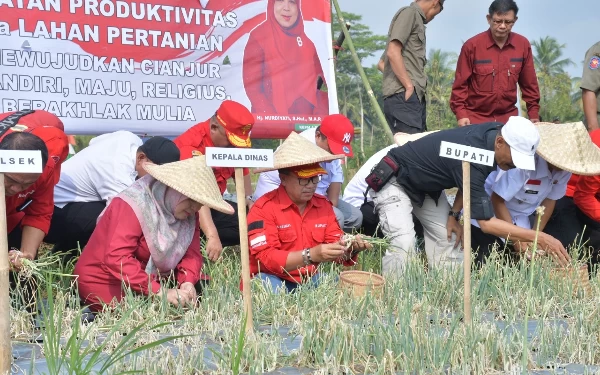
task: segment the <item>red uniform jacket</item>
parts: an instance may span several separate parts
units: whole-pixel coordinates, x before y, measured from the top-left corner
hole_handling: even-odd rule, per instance
[[[338,242],[343,234],[336,219],[331,203],[324,196],[314,195],[301,215],[296,205],[291,201],[284,188],[280,186],[279,188],[264,195],[253,205],[248,216],[248,238],[250,249],[250,270],[252,277],[260,272],[274,275],[282,279],[298,283],[302,283],[302,277],[313,276],[318,270],[317,265],[311,265],[290,271],[285,271],[288,253],[314,247],[320,244],[326,244]],[[347,261],[346,265],[353,265],[355,261]]]
[[[600,176],[578,176],[573,196],[574,202],[582,212],[595,221],[600,223]],[[590,133],[592,141],[600,148],[600,130],[595,130]]]
[[[458,60],[450,102],[450,106],[457,119],[468,118],[472,124],[495,121],[506,123],[509,117],[518,115],[518,110],[515,106],[517,99],[517,83],[522,91],[522,97],[527,105],[529,119],[539,119],[539,107],[540,95],[531,46],[526,38],[518,34],[511,32],[505,46],[501,50],[494,41],[490,29],[475,36],[467,41],[463,46]]]
[[[160,284],[156,277],[151,277],[144,271],[150,257],[150,253],[138,219],[131,207],[121,199],[116,196],[111,202],[100,219],[91,237],[75,267],[74,274],[78,276],[78,285],[80,297],[97,310],[101,308],[101,302],[108,303],[114,298],[121,300],[125,293],[122,287],[123,280],[134,291],[148,296],[150,288],[155,294],[160,288]],[[200,236],[199,225],[196,225],[196,232],[186,253],[174,271],[178,283],[190,282],[194,284],[201,279],[208,278],[200,272],[204,262],[200,250]]]
[[[194,125],[181,135],[174,140],[181,153],[180,159],[183,160],[190,158],[194,155],[194,151],[198,152],[204,155],[206,147],[215,147],[210,136],[210,120],[207,121]],[[226,191],[228,179],[234,176],[235,172],[235,168],[212,168],[222,195]],[[244,176],[249,173],[248,169],[244,169]]]

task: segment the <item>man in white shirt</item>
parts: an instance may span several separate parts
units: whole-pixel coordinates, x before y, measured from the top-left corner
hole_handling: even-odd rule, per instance
[[[340,199],[341,188],[344,178],[340,160],[325,163],[321,163],[321,167],[326,170],[327,174],[322,176],[316,190],[316,194],[325,196],[332,203],[337,220],[344,231],[349,232],[360,227],[362,222],[362,215],[359,209]],[[353,156],[351,143],[354,136],[354,127],[348,118],[340,114],[326,116],[320,126],[316,128],[306,130],[299,134],[324,150],[336,155]],[[260,174],[252,199],[255,201],[263,195],[279,187],[280,183],[278,171],[273,171]]]
[[[54,251],[68,251],[77,248],[78,242],[82,250],[95,228],[97,218],[112,198],[128,187],[139,177],[143,177],[146,173],[142,166],[146,162],[161,164],[178,161],[180,157],[179,149],[172,141],[162,137],[154,137],[145,142],[133,133],[126,131],[119,131],[99,136],[91,140],[88,147],[73,156],[63,164],[59,181],[54,190],[54,210],[50,230],[44,242],[56,244]]]
[[[490,195],[494,209],[495,217],[525,229],[535,229],[536,221],[535,211],[537,207],[542,206],[546,207],[540,223],[540,231],[543,231],[553,212],[557,200],[564,196],[567,188],[567,183],[571,177],[570,173],[550,164],[539,155],[535,155],[535,171],[529,171],[518,169],[512,169],[507,171],[497,170],[491,173],[485,181],[485,191]],[[475,263],[480,266],[490,254],[495,244],[501,252],[504,248],[504,239],[485,233],[480,229],[476,220],[472,220],[472,248],[476,250]],[[515,243],[515,250],[519,252],[527,250],[531,243]]]

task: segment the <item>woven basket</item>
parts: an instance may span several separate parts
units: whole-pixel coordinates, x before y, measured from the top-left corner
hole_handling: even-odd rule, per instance
[[[581,290],[585,296],[591,296],[592,292],[592,287],[589,280],[589,275],[587,265],[581,265],[578,267],[554,268],[551,272],[550,277],[560,282],[564,285],[573,285],[573,291],[575,295]]]
[[[381,296],[384,288],[385,280],[382,276],[368,272],[360,271],[345,271],[340,273],[340,287],[345,290],[349,291],[354,297],[361,297],[365,295],[369,292],[378,297]]]

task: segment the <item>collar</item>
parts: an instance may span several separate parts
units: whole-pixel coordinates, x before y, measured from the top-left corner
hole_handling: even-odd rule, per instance
[[[491,31],[491,27],[489,30],[488,28],[487,34],[488,38],[486,46],[487,49],[494,47],[492,46],[497,46],[496,42],[493,38]],[[512,38],[513,36],[512,31],[509,35],[507,40],[503,48],[510,45],[511,47],[512,45]]]
[[[422,17],[423,21],[424,23],[426,19],[426,18],[424,13],[420,6],[418,6],[417,2],[412,2],[410,6],[416,8],[417,11],[420,16]]]
[[[282,185],[280,185],[277,190],[277,194],[276,196],[282,210],[290,207],[294,207],[297,211],[297,206],[290,198]],[[305,212],[312,207],[321,207],[322,203],[319,199],[314,196],[311,200],[307,202],[307,206]]]

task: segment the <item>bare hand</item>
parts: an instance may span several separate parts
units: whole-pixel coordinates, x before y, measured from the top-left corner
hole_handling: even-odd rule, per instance
[[[466,126],[471,125],[470,120],[469,118],[463,118],[458,120],[458,125],[459,127],[463,127]]]
[[[185,283],[181,284],[180,289],[182,292],[187,293],[187,297],[188,297],[190,301],[195,302],[197,299],[197,294],[196,290],[194,286],[195,285],[190,282],[183,282]]]
[[[531,119],[529,120],[533,123],[538,123],[540,122],[539,118],[533,118],[535,119]]]
[[[190,303],[190,299],[188,297],[188,293],[179,289],[168,289],[166,296],[168,302],[175,306],[183,306]]]
[[[357,253],[368,249],[372,249],[373,248],[371,244],[363,240],[363,236],[362,235],[358,235],[353,238],[349,248],[353,253]],[[340,243],[345,246],[348,244],[344,243]]]
[[[339,258],[343,256],[346,251],[345,247],[339,243],[334,243],[330,244],[324,244],[318,245],[311,249],[310,253],[312,261],[316,263],[329,262],[334,261]]]
[[[254,204],[254,201],[250,200],[251,199],[246,199],[246,205],[248,210],[250,210]]]
[[[217,234],[212,236],[207,236],[206,248],[205,248],[208,258],[212,261],[217,261],[220,257],[223,250],[223,247],[219,238]]]
[[[560,241],[553,237],[545,233],[539,233],[538,239],[538,243],[542,249],[547,251],[552,258],[556,261],[563,267],[568,265],[571,260],[571,258]]]
[[[33,256],[20,252],[22,251],[16,250],[12,250],[8,252],[9,264],[12,270],[20,270],[23,266],[21,259],[25,258],[31,260],[33,260]]]
[[[405,93],[405,101],[408,101],[415,91],[414,86],[410,86],[412,87],[406,88]]]
[[[446,229],[447,227],[447,238],[448,242],[452,241],[452,234],[454,233],[456,237],[454,248],[462,246],[463,242],[463,229],[460,224],[453,216],[449,216],[447,222]]]

